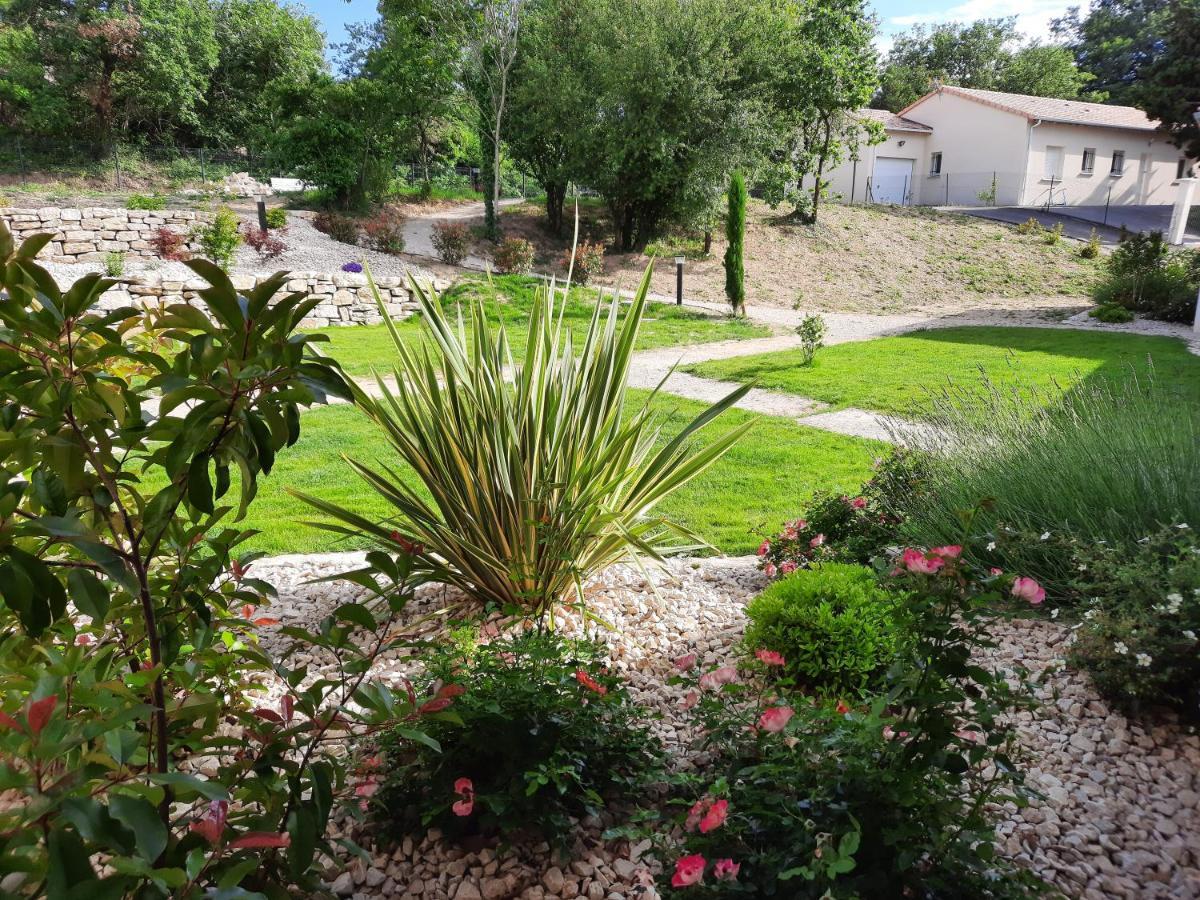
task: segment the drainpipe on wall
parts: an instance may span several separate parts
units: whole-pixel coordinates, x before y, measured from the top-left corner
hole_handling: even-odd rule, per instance
[[[1022,176],[1021,183],[1020,193],[1017,199],[1017,206],[1024,205],[1028,177],[1029,173],[1031,158],[1032,138],[1033,130],[1041,124],[1042,120],[1039,118],[1030,124],[1027,133],[1026,159]]]

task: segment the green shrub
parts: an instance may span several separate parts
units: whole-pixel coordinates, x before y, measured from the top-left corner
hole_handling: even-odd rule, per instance
[[[1114,324],[1133,322],[1134,314],[1124,307],[1112,303],[1098,306],[1089,311],[1088,316],[1101,322]]]
[[[160,195],[155,194],[147,195],[135,193],[129,196],[126,202],[126,208],[132,210],[140,210],[155,211],[164,209],[166,206],[166,198]]]
[[[801,366],[810,366],[815,358],[816,353],[824,344],[824,340],[827,330],[825,320],[819,314],[807,314],[796,329],[796,333],[801,339]]]
[[[272,230],[283,229],[287,227],[287,211],[282,207],[272,207],[266,210],[266,218],[267,228]]]
[[[1191,322],[1194,314],[1197,292],[1200,288],[1200,250],[1172,251],[1160,231],[1147,234],[1126,235],[1107,260],[1106,273],[1093,290],[1093,299],[1100,305],[1118,305],[1157,319],[1179,322]]]
[[[745,302],[744,267],[744,246],[747,193],[744,180],[740,172],[735,171],[731,177],[727,198],[728,207],[726,221],[726,234],[727,244],[724,261],[725,273],[725,293],[735,315],[744,311]]]
[[[521,238],[507,238],[492,252],[493,263],[497,272],[501,274],[527,274],[532,271],[535,255],[535,249],[529,241]]]
[[[447,265],[459,265],[468,254],[471,243],[471,235],[469,227],[465,223],[448,221],[434,222],[431,241],[438,256]]]
[[[992,497],[983,522],[994,533],[971,550],[984,564],[1032,575],[1061,597],[1068,591],[1072,570],[1070,559],[1055,547],[1056,540],[1105,541],[1130,546],[1168,520],[1200,523],[1200,453],[1200,405],[1153,383],[1102,380],[1081,384],[1055,402],[1032,392],[1016,396],[997,392],[987,397],[954,390],[937,399],[928,424],[905,429],[896,436],[920,454],[924,475],[919,490],[902,502],[907,516],[901,531],[913,542],[931,546],[956,540],[958,511]]]
[[[1088,544],[1075,550],[1072,588],[1085,609],[1069,659],[1071,664],[1087,670],[1103,694],[1136,713],[1151,705],[1171,705],[1191,716],[1200,715],[1200,537],[1190,525],[1171,525],[1130,546]]]
[[[899,574],[895,594],[911,636],[898,650],[881,679],[879,693],[860,702],[819,702],[789,693],[785,681],[763,677],[763,666],[676,677],[690,687],[691,727],[710,761],[674,777],[671,795],[680,812],[654,831],[665,870],[660,888],[668,898],[831,897],[1015,898],[1038,894],[1037,878],[997,857],[995,824],[1006,802],[1025,804],[1014,712],[1033,706],[1021,673],[964,665],[972,656],[993,646],[984,612],[998,599],[995,582],[979,584],[952,559],[936,575]],[[706,873],[701,885],[670,885],[675,873]],[[732,863],[740,867],[735,878],[721,878]]]
[[[781,653],[786,661],[786,671],[801,687],[823,696],[842,697],[860,696],[877,686],[896,649],[899,631],[894,598],[878,586],[874,571],[863,566],[825,562],[813,568],[796,571],[767,587],[747,608],[748,624],[744,643],[751,649],[765,648]]]
[[[223,270],[228,271],[232,265],[236,251],[242,240],[239,230],[239,224],[236,214],[229,207],[222,207],[215,215],[212,222],[198,227],[195,231],[193,237],[199,244],[202,255],[207,259],[216,264]]]
[[[1064,228],[1063,224],[1059,222],[1051,229],[1047,229],[1043,235],[1043,240],[1045,244],[1052,246],[1058,245],[1061,241]]]
[[[1099,257],[1101,252],[1101,243],[1097,232],[1094,227],[1090,233],[1089,239],[1080,249],[1080,256],[1086,259],[1095,259]]]
[[[393,549],[418,544],[430,574],[481,602],[541,615],[572,593],[581,599],[581,584],[591,573],[640,552],[658,556],[694,541],[686,531],[651,511],[659,501],[711,465],[747,430],[748,422],[698,449],[694,440],[697,431],[747,393],[741,386],[695,419],[673,440],[657,448],[652,408],[658,392],[651,390],[640,404],[627,405],[626,384],[635,341],[647,305],[649,270],[633,300],[618,309],[616,297],[606,313],[590,321],[578,356],[565,329],[558,328],[563,292],[539,286],[531,306],[524,357],[513,360],[503,324],[490,326],[483,296],[472,297],[462,313],[469,326],[453,327],[437,297],[417,286],[416,295],[430,337],[419,356],[393,331],[398,374],[405,387],[400,403],[389,380],[378,381],[381,398],[355,388],[355,402],[380,428],[401,461],[412,467],[419,485],[386,469],[375,470],[355,461],[350,464],[394,510],[382,523],[307,496],[303,498],[341,523],[332,529]],[[380,312],[387,318],[385,305],[375,290]]]
[[[108,276],[112,278],[118,278],[123,275],[125,266],[125,254],[117,251],[113,251],[106,254],[105,259],[105,271]]]
[[[397,824],[399,834],[435,824],[453,835],[474,834],[509,836],[530,828],[559,844],[572,840],[570,817],[601,811],[607,801],[641,782],[654,767],[658,746],[640,720],[645,712],[633,703],[622,681],[607,671],[601,644],[568,640],[551,631],[530,630],[519,636],[480,645],[442,644],[426,656],[427,680],[418,687],[418,697],[434,704],[450,699],[452,717],[432,714],[425,720],[425,730],[441,749],[411,739],[405,726],[383,737],[387,778],[376,805],[377,811]],[[469,795],[470,813],[453,805]],[[470,792],[454,787],[464,778],[470,780]]]
[[[322,211],[313,216],[312,223],[314,228],[328,235],[335,240],[347,244],[357,245],[359,240],[359,225],[357,221],[347,216],[327,211]]]
[[[1036,217],[1030,216],[1027,220],[1017,225],[1015,230],[1020,234],[1025,235],[1041,235],[1045,230],[1040,222]]]
[[[570,269],[573,282],[580,285],[588,285],[595,276],[601,274],[604,268],[604,246],[599,242],[585,241],[579,243],[574,249],[574,254],[571,249],[564,250],[561,265],[564,273]]]

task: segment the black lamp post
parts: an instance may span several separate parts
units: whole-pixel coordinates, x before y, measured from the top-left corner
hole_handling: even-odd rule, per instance
[[[683,305],[683,277],[685,257],[681,256],[675,257],[676,273],[676,299],[677,305]]]

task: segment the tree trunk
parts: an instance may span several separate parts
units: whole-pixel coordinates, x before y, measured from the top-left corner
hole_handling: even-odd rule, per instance
[[[544,184],[546,195],[546,201],[547,221],[550,232],[556,236],[561,236],[564,223],[564,208],[566,188],[565,184],[547,180]]]

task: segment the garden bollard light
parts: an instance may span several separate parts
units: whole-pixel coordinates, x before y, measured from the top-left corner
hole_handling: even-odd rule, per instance
[[[265,199],[264,195],[258,195],[256,199],[257,207],[258,219],[260,230],[265,232],[268,228]]]
[[[676,299],[677,305],[683,305],[683,275],[685,258],[682,256],[675,257],[676,273]]]

